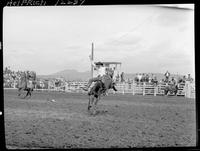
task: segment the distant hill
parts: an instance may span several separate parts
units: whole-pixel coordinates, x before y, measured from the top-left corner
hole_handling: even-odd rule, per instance
[[[65,70],[61,71],[54,73],[50,75],[39,75],[36,77],[44,79],[59,78],[63,78],[70,81],[76,80],[74,81],[83,81],[88,80],[90,76],[90,72],[89,71],[83,72],[79,72],[75,70]]]
[[[63,78],[70,81],[85,81],[89,79],[90,77],[90,71],[82,72],[78,72],[77,70],[73,70],[74,69],[70,70],[66,70],[60,71],[50,75],[39,75],[36,77],[44,79],[59,78]],[[125,73],[125,78],[134,79],[134,78],[136,75],[136,73]],[[156,76],[159,81],[164,78],[164,74],[162,73],[153,73],[155,76],[156,74]],[[177,75],[174,74],[170,75],[176,78],[177,76]],[[178,76],[182,76],[183,75],[178,75]],[[151,75],[150,73],[149,75]]]

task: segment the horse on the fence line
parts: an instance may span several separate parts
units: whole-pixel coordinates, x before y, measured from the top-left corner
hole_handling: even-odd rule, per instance
[[[23,91],[27,91],[26,95],[23,97],[25,98],[29,95],[31,98],[31,94],[33,90],[36,83],[36,73],[33,71],[29,71],[31,72],[22,72],[20,76],[20,78],[18,84],[18,96],[22,95],[21,94],[22,89]]]
[[[102,79],[96,82],[92,85],[91,84],[91,88],[88,93],[89,98],[88,107],[88,112],[89,110],[91,114],[95,115],[97,111],[96,112],[97,108],[97,104],[101,97],[101,95],[106,95],[106,92],[107,90],[112,88],[113,89],[116,91],[117,91],[115,87],[115,84],[112,79],[112,76],[108,75],[105,75],[101,78]],[[91,107],[94,110],[92,111],[91,112]]]
[[[168,84],[167,84],[164,89],[164,94],[167,95],[169,94],[167,93],[174,94],[176,97],[178,90],[178,85]]]
[[[151,79],[150,83],[155,86],[159,85],[158,84],[158,80],[156,79]]]

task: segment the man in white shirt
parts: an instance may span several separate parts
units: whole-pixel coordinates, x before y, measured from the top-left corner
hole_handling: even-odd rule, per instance
[[[167,70],[165,74],[164,73],[165,77],[165,81],[168,82],[169,82],[169,80],[170,74]]]
[[[117,81],[118,72],[114,66],[113,71],[113,81]]]
[[[139,82],[141,82],[142,76],[142,74],[140,72],[138,75]]]
[[[101,80],[101,77],[106,74],[106,67],[103,66],[103,63],[99,62],[98,61],[95,65],[92,59],[91,62],[91,63],[93,67],[97,70],[97,77],[96,77],[89,79],[89,81],[86,87],[82,88],[87,91],[92,83],[93,82],[95,82]]]
[[[89,79],[89,81],[86,87],[82,88],[86,91],[88,91],[92,83],[92,82],[101,81],[103,82],[105,90],[106,89],[112,88],[116,91],[117,91],[112,82],[112,78],[108,73],[107,75],[106,69],[107,68],[103,66],[103,63],[99,62],[95,64],[94,63],[92,59],[90,57],[91,63],[93,66],[97,71],[97,77],[96,77]]]

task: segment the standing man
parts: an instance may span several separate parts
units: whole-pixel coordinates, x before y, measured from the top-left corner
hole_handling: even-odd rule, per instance
[[[120,76],[121,80],[121,82],[124,82],[125,81],[124,76],[124,72],[122,72]]]
[[[139,82],[141,82],[142,78],[142,74],[140,72],[138,75]]]
[[[170,74],[167,70],[165,74],[164,73],[165,77],[165,81],[168,82],[169,82],[169,80]]]
[[[176,79],[175,81],[174,77],[172,77],[171,82],[172,85],[176,86],[177,84]]]
[[[114,82],[118,81],[118,78],[119,74],[115,67],[113,69],[113,81],[116,81]]]
[[[193,82],[192,81],[194,80],[192,79],[190,74],[188,74],[188,76],[187,81]]]

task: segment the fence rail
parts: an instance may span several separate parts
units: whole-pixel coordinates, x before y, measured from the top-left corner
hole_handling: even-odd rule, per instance
[[[108,93],[119,94],[119,93],[122,94],[143,95],[153,95],[155,96],[160,95],[164,95],[164,91],[163,88],[167,85],[160,83],[158,85],[154,85],[147,83],[118,83],[117,82],[116,87],[118,91],[109,90]],[[87,86],[87,82],[69,82],[62,86],[56,87],[49,87],[46,89],[34,89],[37,91],[50,91],[69,92],[75,92],[84,93],[86,92],[82,89],[86,84]],[[177,96],[184,96],[190,98],[195,98],[195,87],[194,83],[191,83],[187,82],[185,83],[179,83],[178,85],[178,89]],[[4,89],[8,89],[10,88],[6,88]],[[10,89],[12,89],[11,87]]]
[[[164,84],[153,85],[144,83],[134,83],[130,84],[126,83],[119,83],[121,84],[117,84],[116,87],[119,90],[115,93],[124,93],[122,94],[128,93],[132,93],[134,95],[155,95],[153,96],[160,95],[164,95],[164,90],[163,90],[166,85]],[[179,88],[177,94],[179,96],[185,96],[185,84],[179,84]],[[114,93],[112,90],[110,91]]]

